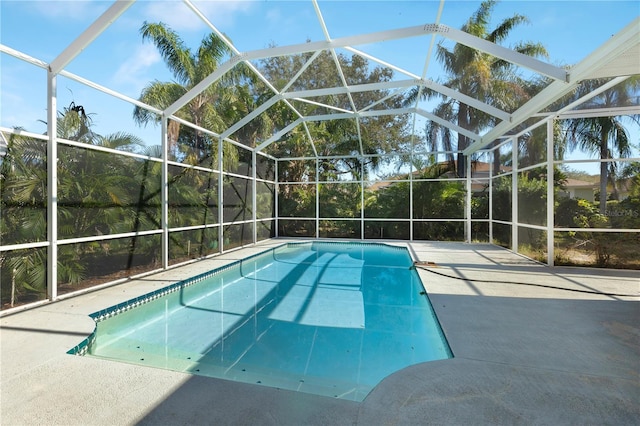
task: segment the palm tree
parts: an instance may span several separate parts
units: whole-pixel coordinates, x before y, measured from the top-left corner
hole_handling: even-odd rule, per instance
[[[620,173],[623,180],[628,180],[631,182],[630,189],[630,196],[633,197],[640,198],[640,162],[636,161],[625,165]]]
[[[577,149],[598,155],[601,160],[630,157],[632,149],[632,144],[629,138],[629,134],[624,124],[624,117],[618,116],[605,116],[601,117],[569,119],[566,123],[566,143],[569,151]],[[635,76],[595,97],[585,106],[589,108],[611,108],[630,105],[634,103],[640,89],[640,77]],[[616,174],[616,162],[601,161],[600,166],[600,203],[599,210],[601,214],[606,214],[607,186],[609,182]],[[605,83],[604,79],[595,79],[583,82],[576,94],[578,98]],[[632,122],[640,125],[640,114],[625,116]],[[611,182],[614,187],[615,192],[615,182]]]
[[[131,222],[134,216],[136,189],[140,188],[135,171],[138,161],[94,150],[60,144],[58,152],[58,238],[63,238],[132,231]],[[0,219],[0,237],[7,243],[24,243],[46,239],[47,225],[46,215],[47,195],[46,145],[44,141],[19,134],[14,132],[9,139],[8,152],[1,165],[2,200],[0,207],[3,213]],[[134,136],[120,132],[105,136],[92,132],[91,114],[87,114],[82,106],[72,103],[57,114],[57,134],[58,138],[124,151],[136,151],[141,144],[140,140]],[[19,298],[43,297],[46,289],[46,249],[41,249],[10,251],[0,259],[2,266],[2,279],[18,284],[15,290]],[[58,280],[62,283],[78,283],[87,275],[87,255],[99,245],[95,243],[65,245],[60,247],[58,258]],[[3,304],[7,295],[2,293]],[[122,244],[117,241],[113,243],[104,244]]]
[[[176,81],[169,82],[153,81],[144,88],[139,98],[142,102],[161,109],[167,108],[202,80],[216,70],[224,58],[230,55],[231,51],[223,39],[212,33],[205,37],[196,52],[185,46],[178,34],[162,23],[149,23],[145,22],[140,30],[144,41],[149,40],[154,43]],[[244,73],[243,66],[238,66],[238,71],[229,73],[200,93],[183,108],[176,113],[177,116],[189,121],[198,126],[208,128],[214,131],[222,131],[226,126],[221,108],[217,108],[224,99],[224,90],[232,87],[239,77],[238,73]],[[211,158],[211,153],[216,151],[210,138],[198,131],[182,130],[179,122],[170,120],[168,126],[168,135],[170,148],[174,155],[183,159],[191,154],[197,163],[199,158]],[[146,125],[150,122],[159,123],[161,119],[157,114],[136,106],[132,117],[138,124]],[[181,152],[176,146],[179,139],[191,148],[191,152]],[[230,152],[229,158],[233,158]]]
[[[153,81],[142,90],[139,100],[163,111],[217,69],[223,60],[231,55],[232,51],[222,38],[212,32],[204,37],[198,49],[194,52],[186,46],[177,33],[162,23],[144,23],[140,30],[143,40],[153,42],[174,77],[174,81],[168,82]],[[257,78],[243,63],[239,65],[202,91],[177,112],[177,116],[198,126],[220,133],[255,108],[255,98],[250,88]],[[212,198],[214,178],[210,175],[197,177],[184,170],[171,178],[170,187],[171,222],[175,220],[184,224],[191,220],[181,214],[189,214],[199,216],[201,223],[207,223],[210,205],[216,197]],[[176,159],[191,164],[202,164],[215,167],[218,149],[218,140],[200,131],[187,127],[183,129],[177,121],[169,120],[168,127],[169,149]],[[245,126],[237,136],[247,138],[241,142],[253,146],[257,134],[269,132],[268,124],[262,126],[258,119],[250,126]],[[223,168],[227,171],[235,171],[239,159],[238,148],[231,144],[223,143]],[[158,123],[161,117],[143,108],[135,107],[133,117],[138,124]],[[187,191],[184,183],[192,179],[195,186]],[[207,231],[203,228],[200,242],[204,242]],[[183,206],[192,206],[183,212]],[[202,215],[192,210],[194,206]],[[200,188],[204,181],[206,189]]]
[[[448,75],[444,85],[488,104],[506,111],[513,111],[531,96],[528,89],[530,85],[515,73],[515,66],[511,63],[458,43],[451,50],[440,42],[435,53]],[[489,26],[490,20],[496,1],[492,0],[485,0],[463,26],[461,30],[487,41],[498,44],[505,40],[514,28],[529,21],[524,15],[516,14],[503,20],[493,30]],[[456,100],[442,96],[443,100],[433,112],[465,129],[477,132],[488,126],[496,123],[496,118]],[[431,121],[426,127],[427,143],[431,145],[432,150],[436,150],[440,144],[445,151],[453,150],[451,130]],[[524,42],[516,45],[513,50],[531,56],[547,56],[547,50],[539,43]],[[458,133],[456,150],[461,151],[469,145],[468,137]],[[415,88],[407,96],[405,103],[410,104],[416,101],[419,89]],[[432,90],[424,90],[421,95],[426,100],[440,95]],[[464,175],[463,156],[458,154],[458,175]]]

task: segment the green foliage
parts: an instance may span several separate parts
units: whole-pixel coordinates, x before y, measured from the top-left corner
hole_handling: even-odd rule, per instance
[[[160,228],[160,199],[162,166],[159,162],[122,156],[74,146],[58,145],[58,239],[138,232]],[[43,241],[47,240],[47,192],[46,141],[12,134],[9,140],[8,152],[2,162],[0,234],[3,244],[16,244]],[[128,271],[137,266],[150,267],[159,260],[159,240],[157,236],[137,236],[132,238],[101,240],[78,244],[61,245],[58,250],[58,281],[66,290],[85,281],[112,272]],[[169,180],[169,220],[174,227],[217,223],[217,175],[181,167]],[[15,283],[15,293],[23,300],[43,298],[46,292],[46,274],[47,266],[46,249],[7,251],[2,258],[2,283]],[[58,136],[92,145],[131,152],[139,151],[142,143],[135,137],[121,132],[106,136],[98,135],[91,130],[92,122],[83,110],[73,104],[58,115]],[[206,247],[212,237],[209,231],[203,230],[184,240],[177,234],[170,234],[173,253],[189,253],[188,246]],[[2,304],[6,303],[10,297],[10,286],[2,286]],[[252,198],[245,195],[242,210],[250,212],[246,204]]]
[[[323,218],[359,218],[361,206],[360,200],[361,188],[359,184],[347,183],[326,183],[319,185],[319,199],[320,203],[319,216]]]
[[[465,194],[463,184],[459,182],[435,181],[414,181],[413,186],[413,217],[417,219],[459,219],[464,218],[464,210]],[[409,218],[410,192],[409,182],[397,182],[381,190],[373,191],[367,191],[365,195],[365,215],[369,218],[393,218],[404,219]],[[465,237],[462,223],[456,222],[426,222],[418,224],[416,239],[442,240],[461,240]],[[400,224],[396,224],[386,232],[387,236],[396,234],[403,235],[407,232]]]
[[[315,188],[315,184],[294,184],[290,185],[282,185],[278,200],[279,208],[279,216],[284,217],[314,218],[316,215]]]
[[[547,184],[546,179],[539,178],[530,174],[526,173],[520,175],[518,179],[518,222],[537,225],[546,225],[547,202]]]
[[[319,169],[321,181],[335,181],[356,178],[380,167],[383,161],[378,157],[363,157],[362,154],[380,154],[396,151],[410,143],[408,115],[394,116],[382,116],[375,117],[361,117],[358,121],[346,119],[312,122],[306,122],[306,128],[299,126],[290,131],[267,149],[276,157],[294,157],[319,155],[323,157],[341,155],[345,158],[324,158]],[[317,56],[307,68],[292,84],[289,90],[307,90],[341,86],[342,83],[333,58],[329,52],[323,52]],[[384,67],[372,67],[366,59],[356,55],[349,56],[339,53],[337,58],[345,78],[350,85],[384,82],[392,80],[392,71]],[[284,87],[310,58],[310,54],[305,54],[267,58],[259,64],[260,71],[278,87]],[[299,117],[279,102],[270,109],[272,122],[277,129],[285,128]],[[356,105],[362,107],[385,97],[387,91],[353,92],[352,97]],[[310,116],[331,113],[325,108],[314,104],[294,102],[294,106],[301,114]],[[346,110],[352,110],[353,106],[346,95],[324,96],[319,101]],[[287,172],[287,180],[296,182],[305,181],[309,171],[302,168],[289,168]],[[393,97],[382,102],[379,108],[398,108],[402,105],[399,97]]]
[[[142,91],[138,100],[162,110],[170,106],[206,77],[215,71],[223,61],[230,56],[231,51],[225,42],[213,32],[205,36],[197,50],[192,50],[187,46],[176,32],[163,23],[151,23],[145,22],[140,30],[143,41],[149,41],[155,45],[176,80],[168,82],[152,81]],[[174,114],[198,126],[219,133],[225,130],[257,107],[260,97],[260,92],[264,86],[245,65],[241,64],[198,94],[182,108]],[[218,147],[219,139],[198,129],[181,125],[178,121],[169,120],[168,127],[169,152],[173,159],[189,164],[217,168]],[[255,146],[256,138],[271,134],[273,127],[268,117],[263,115],[233,135],[237,141],[248,146]],[[133,113],[134,120],[143,126],[151,123],[158,124],[162,120],[160,116],[144,108],[136,106]],[[238,148],[230,144],[224,144],[223,149],[225,170],[230,171],[238,164]]]
[[[436,180],[451,171],[449,165],[439,164],[427,167],[414,176],[413,187],[413,217],[420,219],[449,218],[464,218],[464,185],[460,182],[454,181]],[[409,181],[399,181],[374,191],[366,191],[365,196],[365,216],[369,218],[409,218],[410,194]]]
[[[560,227],[581,228],[611,228],[634,229],[640,228],[640,198],[629,198],[622,202],[612,202],[608,204],[608,209],[605,214],[600,213],[597,205],[581,199],[574,199],[564,198],[559,201],[556,211],[556,226]],[[582,232],[578,230],[569,232],[566,238],[570,239],[569,248],[576,250],[590,250],[594,252],[596,265],[602,267],[608,267],[614,264],[637,260],[637,251],[634,247],[638,247],[639,239],[638,234],[628,233],[594,232]]]
[[[34,300],[42,299],[46,291],[46,252],[44,249],[22,250],[14,251],[3,254],[2,263],[2,291],[1,296],[3,305],[8,302],[11,297],[11,290],[17,296],[17,300],[24,298],[28,300],[36,299]]]
[[[546,198],[547,185],[546,178],[541,175],[535,169],[527,173],[520,174],[518,178],[518,222],[537,225],[546,225]],[[494,179],[492,186],[492,219],[510,222],[512,218],[512,177],[507,175]],[[494,226],[493,233],[494,239],[504,243],[511,240],[510,235],[511,227],[499,226]],[[489,211],[485,205],[489,200],[485,198],[477,198],[477,211]],[[535,238],[527,238],[527,243],[536,248],[540,244]],[[472,210],[472,218],[475,216]]]
[[[492,196],[492,216],[494,220],[508,221],[512,221],[512,185],[511,176],[505,175],[494,179],[491,196]]]
[[[2,196],[0,208],[0,240],[5,244],[16,244],[43,241],[47,240],[46,213],[47,181],[46,158],[46,142],[11,133],[8,143],[8,151],[2,162],[0,184],[0,192]],[[19,301],[22,297],[30,300],[43,298],[46,293],[46,251],[42,249],[8,251],[0,256],[2,291],[2,305],[10,300],[12,288]]]
[[[583,228],[590,227],[590,218],[598,214],[592,203],[582,199],[575,199],[564,197],[558,201],[555,211],[555,225],[559,227],[574,227]],[[593,221],[598,223],[598,220]]]
[[[570,119],[563,122],[566,130],[566,136],[563,144],[567,146],[568,152],[577,149],[597,155],[600,159],[621,158],[626,158],[631,155],[633,146],[628,129],[624,126],[624,120],[640,125],[640,113],[626,116],[619,116],[587,117]],[[623,106],[634,105],[640,86],[640,79],[637,75],[627,80],[591,99],[584,106],[590,108],[612,108]],[[606,194],[608,184],[615,179],[615,169],[610,171],[610,167],[615,167],[615,162],[600,162],[600,194]],[[605,83],[607,79],[594,79],[583,82],[572,96],[579,98]],[[599,205],[600,214],[604,214],[607,209],[607,196],[601,198]]]
[[[460,182],[451,182],[437,181],[433,182],[425,181],[414,183],[413,208],[413,217],[419,219],[449,218],[454,219],[460,219],[464,218],[464,213],[465,193],[463,184]]]
[[[622,179],[627,179],[628,181],[630,196],[636,198],[640,197],[640,162],[635,161],[626,164],[623,168],[621,174]]]
[[[443,84],[460,92],[505,111],[513,112],[533,95],[528,89],[534,84],[521,78],[513,64],[460,43],[455,43],[451,49],[444,40],[436,46],[436,55],[446,73],[446,80]],[[490,27],[491,17],[497,2],[492,0],[485,0],[463,25],[460,30],[495,44],[503,43],[517,27],[528,22],[527,17],[517,14],[504,19],[494,28]],[[477,132],[496,123],[496,118],[457,100],[431,90],[423,90],[422,97],[430,99],[438,96],[442,100],[435,110],[435,114],[457,124],[462,128]],[[430,120],[426,127],[427,141],[434,152],[439,145],[445,150],[463,150],[471,141],[461,133],[458,133],[457,145],[453,146],[452,130]],[[536,57],[547,57],[547,51],[541,44],[530,42],[519,42],[513,48],[520,53]],[[414,105],[419,92],[416,87],[406,98],[405,105]]]
[[[606,215],[609,219],[613,228],[628,229],[640,229],[640,195],[632,195],[621,201],[612,201],[607,204],[607,208]]]
[[[388,218],[409,219],[409,182],[398,182],[376,191],[366,191],[365,196],[365,216],[369,218]]]

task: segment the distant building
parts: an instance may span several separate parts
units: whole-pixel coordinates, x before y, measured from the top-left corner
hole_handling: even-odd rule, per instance
[[[474,161],[471,166],[472,170],[471,189],[473,193],[486,191],[488,189],[490,173],[494,165],[486,162]],[[383,190],[394,185],[399,181],[406,181],[410,178],[408,174],[401,175],[390,177],[386,180],[375,182],[367,188],[372,191],[376,191]],[[453,166],[446,162],[439,163],[430,167],[440,166],[444,170],[449,166],[449,170],[441,174],[437,179],[456,179],[457,162],[454,161]],[[418,180],[425,170],[412,172],[412,180]],[[500,173],[512,171],[511,167],[505,166],[501,166]]]
[[[565,183],[564,188],[558,191],[558,197],[567,197],[573,199],[577,198],[586,200],[593,203],[595,200],[595,192],[598,187],[598,183],[589,182],[576,179],[568,178]]]

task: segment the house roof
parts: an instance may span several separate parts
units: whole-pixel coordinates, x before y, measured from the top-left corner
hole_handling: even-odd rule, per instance
[[[567,178],[564,187],[569,188],[595,188],[599,185],[597,183],[580,180],[577,179]]]

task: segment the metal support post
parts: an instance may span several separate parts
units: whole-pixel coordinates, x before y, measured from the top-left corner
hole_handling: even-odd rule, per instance
[[[47,252],[47,296],[49,300],[53,301],[57,299],[58,243],[58,230],[57,209],[58,205],[57,190],[57,164],[58,160],[57,145],[57,75],[49,70],[47,73],[47,127],[48,138],[47,153],[47,236],[49,244]]]
[[[555,203],[554,194],[554,134],[553,130],[554,124],[554,118],[547,120],[547,262],[548,266],[554,266],[554,260],[555,256],[554,251],[554,207]]]
[[[253,242],[254,244],[258,242],[257,235],[257,180],[256,182],[257,175],[256,168],[257,162],[257,158],[255,149],[254,149],[251,156],[252,160],[252,211],[253,233]]]
[[[467,243],[471,243],[472,237],[472,224],[471,217],[472,213],[471,206],[472,195],[471,176],[471,162],[469,157],[466,157],[467,161],[465,161],[466,171],[466,178],[465,182],[466,186],[466,190],[465,215],[466,218],[465,223],[465,239]]]
[[[162,118],[161,133],[162,164],[161,177],[162,181],[161,198],[161,227],[162,231],[161,240],[161,247],[162,265],[163,269],[167,269],[169,266],[169,241],[168,200],[169,179],[168,166],[169,157],[168,124],[168,118],[164,115]]]
[[[361,235],[361,240],[365,240],[365,228],[364,213],[365,215],[364,208],[364,199],[365,201],[364,192],[364,175],[365,167],[364,162],[365,158],[363,156],[360,166],[360,187],[361,201],[360,199],[361,205],[360,213]]]
[[[278,207],[279,201],[279,187],[280,185],[278,176],[278,172],[279,166],[278,168],[279,161],[275,159],[275,182],[274,205],[275,227],[275,232],[274,234],[277,239],[279,236],[279,205]]]
[[[412,146],[412,150],[410,154],[409,184],[409,232],[409,241],[414,241],[414,224],[413,195],[413,189],[414,183],[413,179],[414,173],[414,160],[413,143]]]
[[[489,231],[489,243],[494,245],[493,236],[493,182],[494,178],[493,173],[494,169],[493,164],[489,168],[489,183],[488,181],[489,186],[488,209]],[[492,151],[492,164],[494,160],[493,156],[499,155],[499,146]]]
[[[218,138],[218,168],[219,172],[218,189],[218,221],[219,225],[218,236],[218,242],[219,252],[222,253],[224,252],[224,229],[223,225],[224,215],[224,208],[223,204],[224,200],[223,194],[224,188],[223,158],[223,146],[224,142],[222,138]]]
[[[512,148],[512,186],[511,190],[512,214],[511,220],[512,222],[512,250],[517,253],[518,251],[518,168],[518,143],[517,138],[511,138]]]
[[[319,230],[320,226],[320,219],[319,221],[320,213],[320,196],[319,191],[320,193],[319,176],[319,160],[316,156],[315,162],[316,170],[315,176],[316,196],[315,217],[316,221],[315,226],[315,238],[320,238],[320,234]]]

